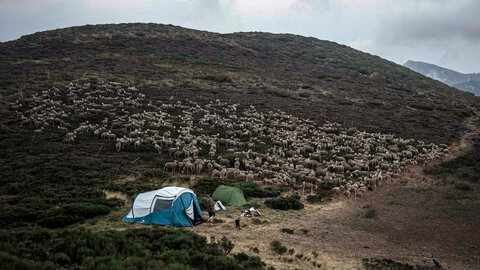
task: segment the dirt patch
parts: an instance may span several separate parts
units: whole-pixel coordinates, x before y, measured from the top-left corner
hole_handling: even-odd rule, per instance
[[[125,202],[125,206],[129,201],[128,196],[125,194],[121,192],[115,191],[103,190],[106,196],[106,200],[107,199],[115,198],[123,200]]]

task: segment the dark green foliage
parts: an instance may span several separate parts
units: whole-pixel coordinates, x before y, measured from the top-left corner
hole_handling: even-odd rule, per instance
[[[273,88],[268,88],[270,89],[266,89],[265,92],[266,93],[283,98],[287,98],[292,96],[292,95],[289,91],[281,89]]]
[[[266,265],[265,264],[265,263],[261,261],[260,257],[256,256],[250,256],[245,253],[241,252],[239,253],[233,255],[233,256],[236,262],[243,266],[244,269],[249,269],[253,270],[260,269],[264,269]]]
[[[327,193],[327,191],[325,190],[321,190],[317,193],[318,194],[312,195],[307,196],[307,202],[312,203],[320,203]]]
[[[290,248],[288,251],[289,254],[292,255],[296,252],[295,251],[293,248]]]
[[[100,215],[108,214],[110,212],[110,208],[104,205],[93,204],[89,203],[71,203],[60,207],[51,209],[43,213],[39,217],[38,223],[43,226],[54,228],[61,227],[75,223],[83,220],[89,218]]]
[[[218,243],[218,245],[225,254],[227,255],[233,250],[234,246],[234,245],[231,240],[228,239],[224,236]]]
[[[371,218],[375,218],[377,215],[377,211],[374,209],[369,208],[365,210],[364,217],[369,219]]]
[[[270,187],[262,188],[258,183],[241,181],[234,184],[234,186],[235,186],[241,189],[246,197],[253,197],[260,198],[271,197],[275,197],[280,196],[281,192],[280,188],[276,187]]]
[[[237,180],[226,179],[212,178],[203,178],[198,180],[192,188],[193,190],[197,195],[198,196],[202,196],[207,197],[214,192],[216,188],[220,185],[232,185],[238,182]]]
[[[456,189],[453,189],[445,191],[444,198],[448,200],[461,200],[470,198],[468,194],[461,190]]]
[[[462,182],[456,182],[455,184],[455,188],[460,189],[458,190],[468,191],[472,190],[472,185],[468,184],[470,183]]]
[[[15,256],[2,251],[1,253],[0,251],[0,269],[7,270],[31,270],[38,269],[32,264],[27,261]]]
[[[280,255],[285,253],[286,251],[287,253],[287,247],[283,246],[281,242],[277,240],[273,240],[275,241],[270,242],[270,246],[271,250],[275,253]]]
[[[231,83],[233,82],[231,78],[225,75],[207,75],[205,76],[199,77],[199,79],[211,81],[222,83]]]
[[[281,231],[289,234],[293,234],[294,232],[294,230],[289,228],[282,228]]]
[[[271,208],[275,209],[286,210],[291,210],[289,209],[295,210],[299,210],[304,208],[304,206],[300,201],[300,196],[298,195],[292,195],[288,197],[273,198],[265,201],[265,205]]]
[[[433,265],[423,265],[425,266],[415,265],[415,266],[407,264],[396,262],[390,259],[377,259],[373,258],[367,259],[369,258],[365,258],[361,260],[367,270],[440,270],[445,269],[435,260],[433,260]]]
[[[409,105],[414,108],[422,110],[431,111],[433,110],[433,107],[427,104],[421,103],[417,103]]]
[[[294,256],[298,259],[300,259],[304,258],[304,257],[303,253],[298,253]]]
[[[218,266],[224,269],[263,269],[264,264],[259,257],[251,257],[243,253],[235,255],[233,259],[225,255],[226,247],[231,251],[233,244],[228,239],[224,238],[216,244],[207,244],[206,238],[189,231],[168,229],[138,229],[123,231],[114,231],[92,232],[81,228],[70,230],[50,230],[39,228],[21,228],[14,230],[0,230],[0,269],[46,269],[48,265],[55,267],[81,265],[88,269],[123,269],[127,268],[146,269],[211,269]]]

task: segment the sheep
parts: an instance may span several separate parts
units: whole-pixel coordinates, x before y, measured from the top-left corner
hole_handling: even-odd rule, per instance
[[[218,159],[221,165],[228,167],[230,167],[230,160],[223,158],[221,157],[223,156],[218,156]]]
[[[162,150],[161,146],[156,143],[154,144],[154,148],[160,155]]]
[[[165,172],[169,170],[171,170],[172,173],[175,172],[175,169],[177,165],[177,161],[175,160],[172,162],[166,162],[164,165],[163,173],[164,172]]]
[[[115,144],[117,152],[120,152],[122,150],[123,146],[121,141],[117,141],[116,146]]]
[[[94,137],[106,140],[113,140],[118,152],[132,144],[135,151],[152,149],[160,155],[164,147],[170,159],[178,162],[175,167],[167,170],[201,173],[205,170],[212,174],[217,169],[221,177],[232,176],[250,181],[265,179],[273,181],[273,185],[286,185],[295,186],[298,181],[305,181],[312,187],[322,181],[339,185],[343,185],[352,180],[363,178],[366,185],[376,188],[382,181],[381,175],[375,175],[378,171],[396,174],[410,164],[429,162],[448,152],[448,145],[426,144],[420,141],[399,139],[389,134],[369,133],[359,131],[354,128],[344,128],[340,124],[328,122],[320,126],[310,120],[297,118],[281,111],[266,113],[258,112],[252,105],[238,114],[236,106],[219,101],[212,102],[204,106],[188,101],[169,101],[158,105],[153,101],[143,101],[147,97],[135,91],[128,91],[126,86],[111,82],[106,82],[95,88],[72,84],[64,90],[60,89],[32,95],[30,103],[19,103],[14,109],[19,116],[18,124],[23,125],[32,124],[40,128],[33,133],[41,133],[46,126],[54,126],[66,133],[71,129],[75,135],[70,143],[84,132],[93,132]],[[69,115],[74,113],[85,117],[103,110],[109,115],[96,123],[83,122],[76,126],[69,120]],[[236,159],[232,165],[230,160],[222,157],[223,153],[232,153],[243,160]],[[359,185],[349,193],[363,193],[363,188]],[[220,133],[210,135],[210,128],[223,129]],[[60,103],[62,94],[68,102]],[[209,157],[210,161],[203,161],[199,157]],[[262,153],[254,152],[254,148],[262,149]],[[194,171],[189,164],[194,160]],[[189,160],[179,161],[188,157],[195,157]],[[122,134],[123,138],[117,139],[117,134]]]
[[[138,140],[134,142],[134,147],[136,151],[141,145],[142,143],[142,140]]]

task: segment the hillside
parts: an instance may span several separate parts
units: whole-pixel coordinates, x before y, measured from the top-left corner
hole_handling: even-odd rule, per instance
[[[478,234],[471,235],[478,223],[480,157],[478,108],[478,98],[423,76],[406,68],[335,43],[300,36],[259,33],[216,34],[157,24],[121,24],[74,27],[38,33],[0,44],[0,150],[0,269],[268,269],[346,269],[350,268],[385,269],[384,265],[416,269],[473,269],[479,257]],[[207,198],[220,184],[233,185],[242,189],[249,204],[219,212],[213,225],[202,224],[182,229],[123,222],[137,194],[169,186],[189,187],[197,194],[205,219]],[[254,205],[264,215],[253,218],[241,217],[241,230],[234,228],[234,221],[245,208]]]
[[[456,138],[463,127],[462,120],[472,114],[472,106],[479,103],[469,95],[422,76],[403,67],[377,57],[332,42],[292,35],[280,35],[265,33],[246,33],[218,34],[187,29],[169,25],[147,24],[120,24],[75,27],[43,32],[25,36],[17,40],[0,44],[0,70],[2,77],[0,88],[4,94],[10,95],[20,92],[37,91],[59,83],[99,80],[130,81],[154,98],[165,98],[174,95],[184,98],[190,97],[203,102],[217,98],[255,105],[265,111],[282,108],[295,115],[306,117],[321,122],[326,120],[334,121],[368,131],[398,134],[403,137],[412,137],[434,142],[449,142]]]
[[[463,91],[472,93],[479,97],[480,93],[480,73],[463,74],[459,72],[444,68],[431,64],[423,62],[413,61],[409,60],[403,65],[423,75],[442,82],[450,86],[454,87]]]

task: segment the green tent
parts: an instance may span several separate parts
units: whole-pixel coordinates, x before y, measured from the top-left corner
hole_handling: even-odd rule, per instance
[[[219,185],[213,194],[213,199],[217,201],[219,200],[220,201],[225,205],[237,206],[241,206],[247,203],[242,190],[238,188],[224,185]]]

